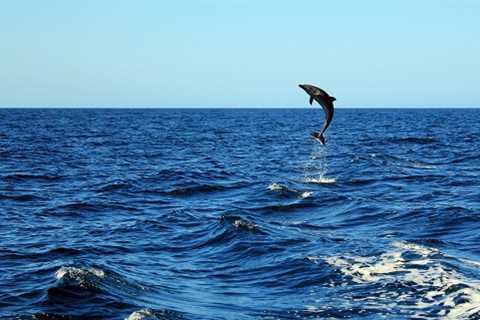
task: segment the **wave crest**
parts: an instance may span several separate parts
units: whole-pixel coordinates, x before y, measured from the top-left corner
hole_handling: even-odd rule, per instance
[[[456,270],[444,266],[439,259],[444,257],[437,249],[406,242],[394,242],[392,246],[393,250],[380,255],[363,257],[359,256],[334,256],[324,259],[328,264],[337,269],[355,283],[373,285],[379,292],[374,295],[379,297],[376,303],[383,304],[390,304],[395,301],[396,306],[401,308],[409,304],[417,317],[424,317],[439,316],[450,319],[466,318],[480,313],[480,283],[466,278]],[[402,287],[402,289],[393,291],[388,290],[389,286]]]
[[[156,310],[147,308],[132,312],[127,319],[126,317],[125,320],[179,320],[185,318],[181,314],[175,311],[165,309],[163,310]]]
[[[336,183],[336,179],[334,178],[330,178],[321,176],[319,177],[306,177],[304,181],[307,183],[320,184],[334,184]]]
[[[290,196],[295,196],[301,198],[307,198],[313,195],[313,191],[303,191],[290,188],[288,186],[277,183],[272,183],[266,188],[269,190],[287,196],[292,195]]]
[[[87,268],[67,267],[61,267],[55,274],[56,279],[67,285],[75,285],[84,288],[89,288],[96,287],[96,283],[101,279],[105,278],[105,271],[100,269],[91,267]]]

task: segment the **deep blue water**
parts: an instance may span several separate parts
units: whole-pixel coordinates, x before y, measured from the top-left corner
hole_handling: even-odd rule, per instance
[[[355,318],[369,319],[480,318],[480,109],[440,109],[420,110],[338,109],[329,131],[325,148],[308,136],[323,123],[323,113],[319,108],[280,110],[138,110],[0,109],[0,318],[12,319],[294,319]]]

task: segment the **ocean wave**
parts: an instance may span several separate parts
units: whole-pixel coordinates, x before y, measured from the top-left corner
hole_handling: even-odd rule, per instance
[[[425,174],[421,175],[417,174],[415,175],[411,175],[393,176],[385,177],[384,180],[391,181],[396,181],[419,182],[428,182],[439,181],[446,178],[446,175],[436,174]]]
[[[313,195],[315,193],[312,191],[307,191],[309,190],[304,191],[300,191],[295,189],[290,188],[287,186],[282,184],[276,183],[271,183],[267,188],[268,190],[279,193],[279,194],[287,196],[293,196],[301,198],[307,198]]]
[[[193,240],[189,242],[182,238],[182,245],[174,247],[171,249],[175,251],[181,250],[202,249],[207,248],[211,248],[216,246],[220,246],[229,244],[237,235],[226,228],[217,228],[217,230],[212,230],[199,239]]]
[[[232,215],[222,215],[222,216],[220,220],[223,224],[223,222],[227,222],[231,225],[237,229],[242,230],[258,233],[264,233],[257,224],[252,221],[249,220],[238,216]]]
[[[176,187],[170,190],[166,191],[165,190],[165,194],[180,196],[188,196],[193,195],[199,193],[209,193],[223,191],[229,189],[227,186],[212,184],[199,184],[195,185],[182,187]]]
[[[386,316],[380,317],[371,308],[364,306],[355,306],[349,305],[345,306],[337,305],[333,306],[329,305],[320,306],[308,305],[301,309],[288,308],[284,309],[278,308],[279,309],[264,310],[260,313],[253,314],[260,319],[268,319],[283,320],[306,319],[318,320],[319,319],[353,319],[351,318],[375,319],[379,318],[384,319],[388,319]]]
[[[225,191],[237,189],[245,186],[245,183],[241,182],[225,183],[211,184],[213,183],[197,183],[193,182],[193,183],[171,187],[167,189],[163,190],[157,190],[157,193],[166,195],[179,196],[192,196],[198,194],[212,193]]]
[[[304,181],[307,183],[318,184],[334,184],[337,182],[335,178],[324,177],[322,176],[320,177],[306,177]]]
[[[268,188],[269,190],[274,191],[279,191],[288,190],[288,188],[287,187],[277,183],[273,183],[268,186]]]
[[[404,168],[429,169],[433,169],[442,164],[442,163],[431,162],[426,159],[418,160],[420,159],[412,159],[407,155],[400,155],[390,154],[383,152],[376,152],[368,155],[353,155],[353,158],[349,161],[352,163],[371,163],[376,165],[380,165],[385,167]]]
[[[373,184],[378,183],[384,183],[400,181],[411,182],[427,182],[440,181],[446,178],[446,175],[434,174],[417,174],[413,175],[397,175],[385,176],[377,178],[354,178],[344,184],[348,185],[357,186],[361,186]]]
[[[309,198],[306,198],[307,201],[302,200],[298,200],[294,202],[290,202],[277,204],[273,204],[255,207],[249,208],[249,210],[260,211],[265,211],[268,213],[277,212],[281,212],[294,211],[300,209],[314,208],[318,205],[314,202],[309,201],[308,202]]]
[[[57,181],[63,178],[63,177],[58,175],[40,174],[17,173],[16,173],[12,174],[8,174],[1,177],[3,180],[10,181],[43,181],[48,182],[53,181]]]
[[[0,155],[4,160],[8,157],[14,153],[10,150],[2,147],[0,147]]]
[[[313,195],[315,193],[312,191],[304,191],[300,193],[300,197],[304,199],[309,197]]]
[[[31,315],[18,315],[10,317],[2,317],[2,319],[9,320],[95,320],[99,318],[97,317],[83,316],[76,316],[65,314],[52,313],[46,312],[41,312]]]
[[[147,290],[144,286],[138,284],[130,281],[113,271],[105,268],[93,267],[62,266],[55,273],[55,277],[57,281],[54,287],[48,289],[49,300],[54,301],[58,300],[62,301],[69,298],[75,300],[87,298],[102,292],[112,296],[119,295],[124,297],[133,296]]]
[[[130,188],[131,186],[129,183],[117,181],[115,182],[111,182],[97,187],[96,191],[101,193],[104,192],[112,192]]]
[[[436,165],[435,165],[420,161],[411,161],[410,163],[414,168],[423,169],[432,169],[436,168]]]
[[[411,144],[432,144],[437,143],[437,140],[432,137],[411,136],[406,136],[402,137],[393,137],[386,140],[390,143]]]
[[[34,260],[47,261],[53,259],[64,257],[71,257],[85,253],[87,251],[81,249],[62,247],[57,247],[51,249],[40,251],[26,251],[22,253],[8,250],[4,250],[3,252],[0,252],[0,257],[5,260],[23,260],[27,259]]]
[[[55,278],[60,281],[64,285],[72,285],[77,286],[83,288],[97,288],[97,284],[99,280],[105,278],[105,271],[101,269],[91,267],[89,268],[66,267],[62,267],[55,272]]]
[[[105,278],[105,273],[103,270],[91,267],[92,268],[86,268],[66,267],[62,267],[56,271],[55,276],[58,280],[73,279],[78,280],[81,284],[86,277],[93,276],[100,278]]]
[[[184,319],[183,315],[176,311],[166,309],[158,310],[147,308],[132,312],[125,320],[180,320]]]
[[[352,282],[360,284],[368,284],[375,285],[377,292],[371,292],[369,296],[376,296],[375,302],[370,297],[356,298],[356,302],[364,300],[370,303],[391,305],[393,304],[404,312],[419,317],[428,317],[435,316],[450,319],[467,318],[473,315],[480,316],[480,282],[466,277],[453,268],[445,266],[442,262],[443,254],[437,249],[406,242],[395,242],[391,245],[393,250],[377,256],[331,256],[324,259],[328,264],[337,269]],[[393,291],[388,290],[390,285],[398,288]]]
[[[42,213],[46,215],[57,215],[74,214],[76,215],[91,212],[106,212],[111,210],[115,210],[131,212],[138,211],[139,209],[133,206],[120,204],[121,203],[97,202],[92,202],[77,201],[69,203],[63,203],[54,207],[46,208],[42,210]]]
[[[169,319],[303,319],[336,318],[375,319],[478,318],[480,269],[478,202],[480,198],[478,162],[479,111],[420,110],[340,110],[324,147],[307,136],[314,110],[222,110],[220,114],[205,110],[0,110],[0,131],[9,137],[0,141],[0,289],[0,318],[43,319]],[[452,115],[459,121],[444,121]],[[366,125],[373,118],[376,126]]]
[[[234,177],[236,175],[234,173],[229,171],[222,168],[215,169],[207,168],[203,170],[198,170],[200,169],[194,167],[190,168],[186,167],[180,168],[173,168],[163,169],[154,174],[143,177],[143,181],[144,180],[149,183],[158,182],[162,183],[169,182],[185,181],[216,180],[226,179]]]
[[[41,200],[45,200],[45,199],[39,196],[30,194],[0,194],[0,200],[12,200],[21,202],[36,201]]]

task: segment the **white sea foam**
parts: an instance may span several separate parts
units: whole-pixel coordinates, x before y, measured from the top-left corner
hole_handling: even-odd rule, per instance
[[[415,168],[426,169],[432,169],[436,167],[433,165],[431,165],[424,163],[416,161],[415,162],[414,160],[413,165]]]
[[[184,319],[174,311],[168,310],[154,310],[149,308],[145,308],[134,312],[130,314],[128,318],[125,318],[125,320],[149,320],[170,319]]]
[[[143,320],[151,318],[155,318],[154,312],[150,309],[142,309],[137,311],[136,311],[129,315],[129,317],[124,320]]]
[[[314,263],[318,263],[320,261],[320,257],[316,256],[307,256],[306,258],[310,261]]]
[[[61,267],[60,269],[56,271],[55,276],[58,280],[62,279],[66,277],[74,279],[79,279],[86,276],[91,275],[101,278],[105,277],[105,273],[103,270],[95,268],[87,268],[65,267]]]
[[[236,219],[233,224],[236,228],[241,228],[250,230],[254,230],[258,228],[258,225],[251,222],[239,219]]]
[[[280,184],[276,183],[273,183],[269,185],[268,188],[271,191],[280,191],[285,189],[285,187]]]
[[[463,319],[480,312],[480,281],[468,279],[457,271],[445,266],[439,261],[439,257],[446,257],[436,249],[405,242],[393,242],[391,251],[375,256],[366,257],[354,256],[334,256],[326,258],[325,261],[332,266],[339,269],[343,274],[350,277],[353,282],[364,284],[383,284],[378,288],[385,288],[385,284],[404,285],[407,290],[393,291],[375,292],[376,303],[391,307],[392,300],[396,308],[404,308],[411,309],[417,317],[427,316],[427,311],[438,309],[438,315],[446,319]],[[373,299],[364,298],[371,304]],[[408,258],[404,256],[409,253]]]
[[[311,191],[304,191],[306,192],[302,192],[300,195],[301,198],[307,198],[311,196],[312,194],[313,196],[313,192]]]
[[[320,177],[305,177],[305,180],[303,180],[307,183],[326,184],[332,184],[336,183],[336,179],[334,178],[330,178],[322,176],[318,176]]]
[[[288,188],[288,187],[281,184],[276,183],[272,183],[268,186],[268,190],[276,192],[282,192],[294,194],[298,195],[301,198],[307,198],[314,194],[313,193],[312,191],[301,191],[293,189]]]

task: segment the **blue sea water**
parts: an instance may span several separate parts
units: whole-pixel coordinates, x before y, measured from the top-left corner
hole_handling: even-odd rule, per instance
[[[322,126],[323,112],[318,108],[306,109],[0,109],[0,317],[6,319],[320,319],[328,318],[391,319],[480,319],[480,109],[338,109],[327,133],[327,146],[322,146],[308,135]]]

